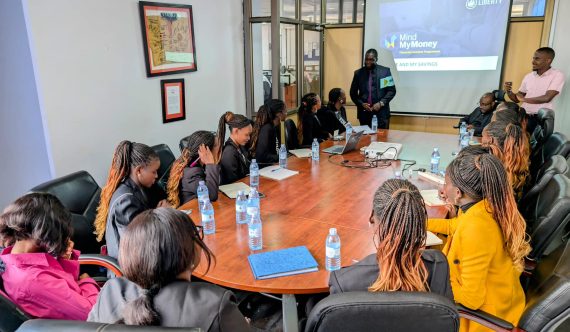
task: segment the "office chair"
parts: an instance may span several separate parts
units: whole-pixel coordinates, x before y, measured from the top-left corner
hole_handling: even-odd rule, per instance
[[[167,144],[160,144],[150,147],[158,154],[160,161],[160,166],[158,170],[158,178],[156,182],[160,187],[166,191],[166,188],[169,176],[171,166],[176,159],[174,155],[170,149]]]
[[[412,331],[433,332],[457,331],[459,327],[459,317],[455,304],[449,299],[437,294],[426,292],[367,292],[363,291],[330,295],[315,306],[308,317],[305,332],[312,332],[325,331],[329,332],[374,331]]]

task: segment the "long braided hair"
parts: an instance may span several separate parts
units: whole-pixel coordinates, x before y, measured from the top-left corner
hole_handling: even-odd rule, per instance
[[[148,166],[153,160],[159,160],[157,153],[148,146],[144,144],[132,142],[126,140],[119,143],[114,152],[111,166],[106,183],[102,190],[99,205],[97,209],[97,214],[94,223],[97,240],[101,241],[104,236],[111,198],[118,186],[124,179],[130,175],[131,169],[140,166]]]
[[[225,137],[226,131],[226,123],[231,131],[235,128],[240,129],[247,127],[248,125],[252,125],[252,121],[244,115],[240,114],[235,114],[228,111],[221,116],[219,120],[217,135],[219,150],[219,156],[221,155],[224,144]]]
[[[286,107],[285,103],[281,100],[277,99],[272,99],[265,104],[261,106],[258,110],[252,133],[250,143],[251,141],[250,151],[251,155],[255,158],[255,154],[259,136],[260,129],[267,123],[272,123],[280,113],[284,112]]]
[[[188,137],[187,143],[182,152],[179,158],[175,160],[172,166],[167,186],[168,200],[172,207],[177,208],[180,204],[180,182],[183,176],[184,170],[189,164],[198,158],[198,152],[199,148],[202,144],[213,150],[216,142],[216,137],[214,133],[207,131],[197,131]]]
[[[504,121],[520,125],[525,133],[528,121],[528,116],[524,108],[519,107],[518,103],[510,102],[502,102],[497,108],[492,117],[492,121]]]
[[[379,275],[376,281],[369,287],[369,291],[377,292],[382,291],[428,291],[427,279],[428,275],[427,270],[421,258],[422,251],[426,238],[427,213],[423,199],[416,186],[406,180],[396,179],[389,179],[378,188],[374,196],[371,220],[378,224],[375,236],[378,241],[377,246],[377,259],[379,266]]]
[[[314,106],[318,104],[318,94],[311,92],[303,96],[301,100],[301,104],[298,110],[298,138],[299,142],[303,142],[303,119],[306,114],[311,114]]]
[[[148,210],[141,213],[130,223],[122,237],[119,250],[119,263],[126,278],[135,283],[143,289],[141,296],[132,301],[125,304],[122,314],[122,322],[128,325],[160,325],[161,319],[153,304],[154,297],[158,294],[161,288],[176,280],[178,275],[189,270],[193,270],[201,255],[200,251],[204,253],[207,263],[207,271],[215,257],[202,239],[199,231],[192,220],[186,213],[170,208],[158,208],[153,210]]]
[[[493,143],[488,145],[492,154],[498,157],[503,163],[509,180],[517,197],[522,194],[522,190],[530,173],[529,170],[529,164],[530,150],[528,137],[525,131],[519,125],[501,121],[495,121],[488,124],[484,129],[484,135],[490,135],[493,139]]]
[[[525,256],[527,256],[531,249],[526,235],[526,223],[517,208],[512,188],[509,183],[507,173],[501,161],[495,156],[488,154],[470,155],[466,154],[453,160],[447,168],[447,173],[452,184],[465,194],[478,201],[485,199],[485,208],[490,211],[501,231],[505,249],[511,258],[514,265],[519,271],[523,270]]]

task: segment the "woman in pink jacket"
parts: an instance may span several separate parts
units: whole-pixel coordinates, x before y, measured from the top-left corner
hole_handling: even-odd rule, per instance
[[[32,193],[18,199],[6,208],[0,216],[0,245],[7,247],[0,253],[0,258],[5,264],[5,270],[2,275],[5,291],[10,298],[28,314],[40,318],[86,320],[87,316],[97,299],[99,288],[95,281],[86,274],[79,276],[79,251],[73,249],[71,221],[71,214],[54,195],[43,193]]]

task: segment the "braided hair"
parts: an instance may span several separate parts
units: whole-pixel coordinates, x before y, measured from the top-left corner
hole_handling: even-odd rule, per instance
[[[140,166],[148,166],[155,160],[159,160],[157,153],[151,148],[144,144],[132,142],[126,140],[119,143],[114,153],[106,184],[103,188],[101,194],[100,203],[97,209],[97,214],[94,223],[97,240],[101,241],[104,236],[111,198],[118,186],[124,179],[130,175],[131,169]]]
[[[268,123],[272,123],[278,116],[280,112],[281,113],[285,111],[286,107],[285,103],[281,100],[277,99],[272,99],[265,104],[261,106],[258,110],[251,137],[251,144],[250,151],[252,156],[255,157],[255,154],[260,131],[261,127]]]
[[[311,114],[314,106],[318,105],[319,99],[318,94],[311,92],[303,96],[301,100],[301,104],[298,110],[298,138],[299,142],[303,142],[303,119],[307,114]]]
[[[493,121],[484,128],[484,135],[488,135],[493,138],[492,143],[488,144],[491,153],[501,160],[505,168],[509,180],[517,197],[521,195],[523,188],[530,173],[528,160],[530,156],[530,150],[528,137],[525,131],[517,124],[500,121]]]
[[[519,107],[518,103],[510,102],[502,102],[497,108],[492,117],[492,121],[503,121],[512,123],[520,125],[526,133],[526,129],[528,122],[528,116],[524,108]]]
[[[200,251],[204,253],[207,260],[207,271],[214,258],[213,254],[201,238],[200,233],[192,220],[186,213],[170,208],[158,208],[153,210],[148,210],[141,213],[130,223],[122,237],[119,250],[119,263],[124,273],[124,277],[141,287],[143,291],[139,297],[125,304],[122,314],[124,323],[128,325],[160,325],[161,317],[154,307],[153,300],[163,287],[176,280],[178,275],[189,270],[193,270],[201,255]]]
[[[369,291],[377,292],[382,291],[428,291],[427,279],[428,275],[427,270],[421,259],[422,249],[426,241],[427,213],[423,199],[417,187],[408,181],[399,179],[389,179],[378,188],[374,196],[372,218],[378,225],[375,235],[378,241],[376,254],[379,267],[379,275],[376,281],[369,287]]]
[[[169,179],[167,185],[168,200],[172,207],[176,208],[181,204],[179,195],[180,191],[180,183],[183,176],[184,170],[190,163],[198,158],[198,153],[200,145],[204,145],[213,150],[216,142],[216,137],[214,133],[207,131],[198,131],[189,136],[185,146],[182,151],[182,153],[179,158],[175,160],[171,168]]]
[[[490,154],[470,155],[466,154],[453,160],[448,167],[446,172],[453,186],[457,187],[461,192],[478,201],[485,199],[485,207],[490,212],[500,228],[503,238],[505,248],[514,265],[519,271],[523,271],[524,258],[531,251],[526,235],[526,225],[525,221],[519,212],[514,197],[513,190],[509,183],[507,173],[501,161],[496,157]]]
[[[235,114],[231,112],[226,112],[221,116],[219,120],[217,136],[218,140],[218,145],[220,148],[218,154],[218,159],[222,152],[222,148],[224,145],[226,125],[227,124],[231,132],[234,128],[241,129],[253,124],[252,121],[244,115],[239,114]]]

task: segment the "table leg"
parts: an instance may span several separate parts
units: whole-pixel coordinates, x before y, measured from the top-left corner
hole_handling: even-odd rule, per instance
[[[283,294],[282,297],[283,326],[284,332],[298,332],[298,320],[296,299],[294,294]]]

